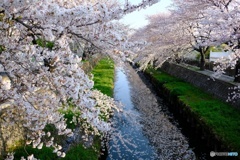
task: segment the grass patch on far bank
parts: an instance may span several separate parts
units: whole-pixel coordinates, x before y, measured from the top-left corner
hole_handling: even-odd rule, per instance
[[[113,60],[112,60],[108,58],[104,58],[103,60],[102,58],[92,71],[92,73],[94,76],[93,80],[94,82],[94,88],[111,97],[113,97],[114,78],[114,64]]]
[[[192,112],[196,113],[202,120],[205,124],[211,128],[216,135],[221,138],[224,144],[230,146],[240,152],[240,120],[239,122],[240,115],[240,111],[226,103],[220,100],[215,98],[209,94],[199,88],[195,87],[194,86],[179,79],[169,75],[161,71],[156,70],[152,69],[148,69],[146,72],[151,74],[151,75],[158,84],[162,85],[169,90],[172,96],[176,96],[185,104],[191,108]]]

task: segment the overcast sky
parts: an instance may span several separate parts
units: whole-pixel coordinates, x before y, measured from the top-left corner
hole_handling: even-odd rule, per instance
[[[125,24],[130,25],[131,28],[133,28],[137,29],[146,25],[147,25],[148,21],[144,18],[148,15],[153,15],[162,12],[167,12],[167,6],[168,6],[173,2],[170,0],[161,0],[161,1],[155,4],[150,7],[148,7],[145,9],[139,10],[141,11],[136,11],[123,17],[124,18],[119,21]],[[128,0],[132,3],[130,4],[137,4],[141,2],[143,0]],[[124,3],[126,1],[124,0],[118,0],[122,3]]]

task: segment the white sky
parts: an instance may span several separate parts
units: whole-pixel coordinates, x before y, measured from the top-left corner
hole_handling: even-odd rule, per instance
[[[153,15],[162,12],[167,12],[167,6],[168,6],[173,2],[170,0],[159,0],[161,1],[151,6],[146,8],[147,9],[141,9],[140,11],[136,11],[129,14],[123,17],[120,21],[122,23],[127,24],[125,25],[130,25],[131,28],[133,28],[137,29],[144,26],[148,24],[148,22],[145,17],[148,15]],[[132,4],[138,4],[143,0],[130,0],[128,1]],[[119,0],[120,2],[124,4],[125,2],[125,0]]]

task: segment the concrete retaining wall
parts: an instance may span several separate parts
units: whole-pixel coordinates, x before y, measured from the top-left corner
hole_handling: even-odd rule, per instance
[[[207,75],[189,69],[183,66],[177,64],[166,62],[162,65],[161,69],[167,73],[171,75],[179,78],[187,82],[192,84],[197,87],[201,88],[207,92],[220,99],[224,101],[225,101],[228,99],[229,93],[232,91],[228,89],[237,85],[235,84],[217,79],[213,80]],[[239,109],[240,109],[240,100],[236,102],[231,102],[232,105]]]

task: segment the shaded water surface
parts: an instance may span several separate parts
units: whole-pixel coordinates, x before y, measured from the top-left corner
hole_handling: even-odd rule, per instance
[[[182,134],[180,130],[175,126],[177,125],[168,114],[165,114],[163,105],[160,101],[143,82],[136,72],[129,66],[116,69],[116,78],[114,92],[114,99],[122,103],[123,105],[123,113],[116,113],[113,118],[112,123],[114,129],[109,139],[108,148],[108,160],[112,159],[115,160],[148,160],[161,159],[165,160],[169,159],[180,160],[194,160],[195,156],[194,152],[189,147],[187,139]]]

